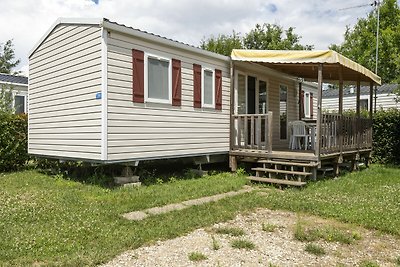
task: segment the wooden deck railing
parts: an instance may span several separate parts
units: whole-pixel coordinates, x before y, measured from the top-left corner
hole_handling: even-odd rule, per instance
[[[271,153],[272,149],[272,112],[268,112],[268,114],[247,114],[233,115],[233,122],[235,133],[235,140],[233,140],[233,149],[250,149],[265,150]]]
[[[359,118],[351,116],[347,116],[336,114],[323,114],[321,122],[321,153],[332,153],[336,152],[363,149],[367,149],[372,148],[372,120],[365,118]]]

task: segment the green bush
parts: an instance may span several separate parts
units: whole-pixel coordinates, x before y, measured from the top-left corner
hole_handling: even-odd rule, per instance
[[[23,166],[24,166],[28,159],[27,146],[27,116],[24,114],[17,115],[4,112],[0,112],[0,171],[10,171],[18,169]]]
[[[387,164],[400,164],[400,110],[394,109],[387,110],[380,110],[375,113],[373,117],[373,158],[375,162]]]

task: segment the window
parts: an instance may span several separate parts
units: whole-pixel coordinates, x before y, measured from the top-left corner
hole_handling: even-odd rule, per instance
[[[287,139],[287,86],[283,85],[280,85],[280,100],[279,104],[280,112],[280,139],[282,140]]]
[[[203,71],[202,94],[202,99],[203,107],[214,108],[215,106],[215,88],[214,71],[210,69],[207,69],[203,68],[202,73]]]
[[[146,101],[150,102],[167,103],[171,103],[172,79],[171,60],[151,55],[146,55],[145,66],[145,97]]]
[[[361,99],[360,102],[360,110],[367,110],[368,112],[368,99]]]
[[[25,110],[25,96],[21,95],[15,95],[14,101],[14,105],[15,113],[18,114],[26,113]]]
[[[310,94],[309,92],[305,92],[304,97],[304,114],[306,118],[310,118]]]

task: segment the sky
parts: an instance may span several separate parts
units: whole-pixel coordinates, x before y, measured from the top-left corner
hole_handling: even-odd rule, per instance
[[[0,0],[0,43],[5,43],[9,38],[13,40],[16,57],[22,61],[15,70],[20,70],[23,74],[28,75],[28,57],[31,50],[44,34],[59,17],[80,18],[105,18],[118,23],[150,32],[196,46],[199,46],[201,40],[212,35],[225,34],[231,34],[233,30],[242,35],[250,31],[258,23],[276,23],[285,28],[294,27],[295,33],[302,36],[300,43],[314,45],[315,49],[327,49],[330,44],[338,44],[343,42],[343,34],[347,25],[352,26],[356,23],[358,18],[366,17],[373,8],[369,5],[373,0],[351,0],[347,1],[327,0],[205,0],[198,1],[188,0],[36,0],[32,1],[20,0]],[[363,7],[341,10],[339,9],[362,5],[367,5]]]

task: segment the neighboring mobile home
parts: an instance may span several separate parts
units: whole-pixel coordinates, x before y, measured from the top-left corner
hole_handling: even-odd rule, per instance
[[[373,109],[375,106],[375,101],[376,101],[376,109],[379,110],[380,109],[399,108],[400,104],[396,100],[397,95],[395,94],[395,90],[399,88],[399,84],[384,84],[377,87],[376,96],[376,100],[375,98],[375,91],[374,94]],[[323,96],[322,103],[325,110],[332,112],[338,111],[338,104],[339,89],[331,89],[323,91]],[[343,110],[356,110],[356,88],[352,87],[348,87],[343,90]],[[360,103],[361,109],[369,111],[370,107],[369,92],[370,88],[367,86],[362,86],[360,90]]]
[[[0,89],[2,88],[7,91],[11,93],[12,102],[11,104],[13,109],[16,114],[27,113],[27,106],[28,84],[28,77],[20,75],[16,75],[0,73]]]

